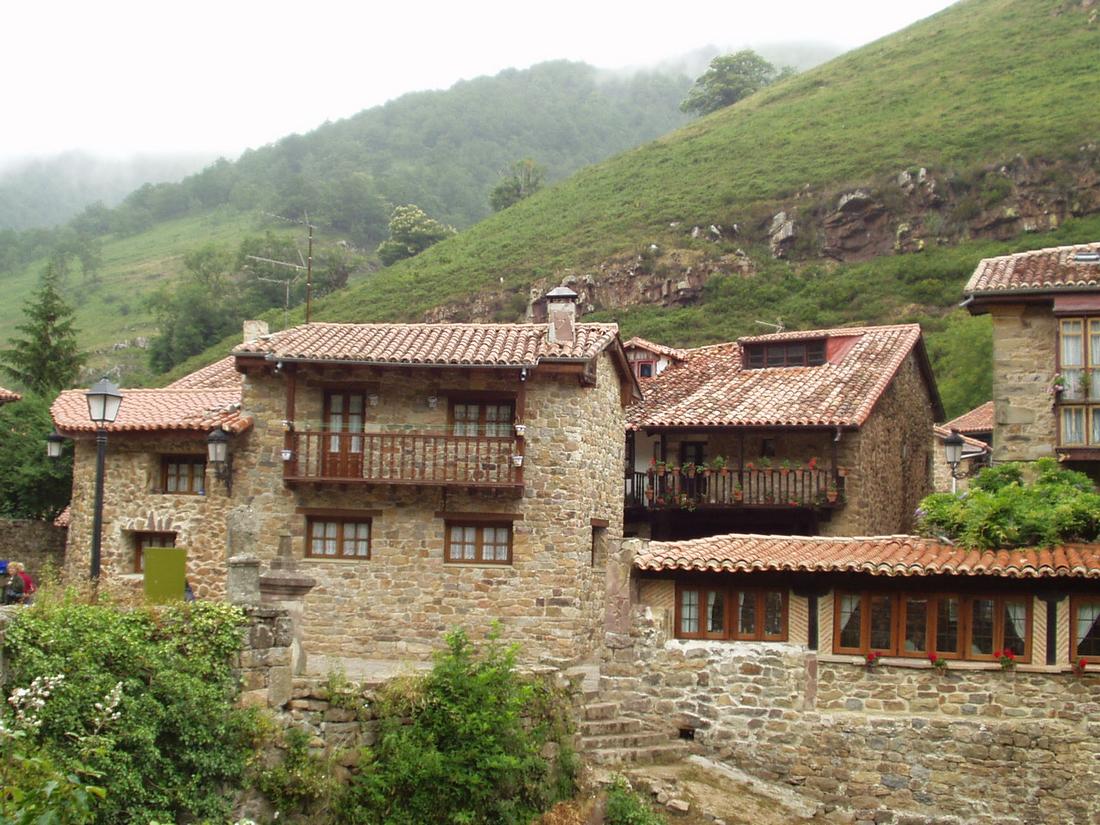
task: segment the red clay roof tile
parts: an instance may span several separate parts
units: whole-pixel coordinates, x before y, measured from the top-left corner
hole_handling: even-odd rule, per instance
[[[636,336],[635,336],[623,343],[624,350],[637,349],[642,349],[656,354],[665,356],[673,360],[683,360],[687,350],[667,346]]]
[[[0,403],[12,402],[21,400],[21,395],[13,391],[0,387]]]
[[[167,385],[165,389],[207,389],[240,387],[244,376],[236,370],[234,356],[226,357],[187,375]]]
[[[971,550],[916,536],[903,535],[871,537],[819,537],[731,534],[687,541],[649,542],[634,559],[634,567],[648,571],[672,571],[758,572],[767,571],[826,573],[860,573],[882,576],[925,576],[935,574],[1016,578],[1040,578],[1055,577],[1100,578],[1100,544],[1065,545],[1056,547],[995,550]]]
[[[208,431],[220,426],[230,432],[243,432],[251,426],[252,418],[241,414],[241,388],[230,388],[197,390],[181,389],[122,389],[123,399],[116,421],[107,428],[108,432],[186,430],[191,431]],[[89,419],[84,390],[70,390],[61,393],[51,406],[51,414],[58,430],[64,433],[95,432],[95,427]]]
[[[646,399],[627,410],[630,428],[737,426],[861,426],[907,356],[921,339],[920,327],[916,324],[791,332],[743,338],[736,342],[686,350],[684,361],[663,371],[660,375],[644,383]],[[742,369],[742,343],[852,336],[857,340],[838,362],[808,367]]]
[[[986,452],[991,450],[991,446],[984,442],[959,432],[965,446],[969,447],[973,453],[975,451]],[[940,439],[945,438],[950,435],[951,431],[946,425],[933,425],[934,436]]]
[[[984,259],[979,263],[964,290],[968,295],[973,293],[1060,290],[1090,287],[1100,289],[1100,263],[1078,262],[1074,259],[1077,253],[1100,253],[1100,242],[1087,244],[1049,248]]]
[[[535,367],[541,361],[568,360],[590,360],[616,340],[618,329],[616,324],[576,324],[575,344],[565,345],[549,342],[546,324],[349,324],[311,323],[263,337],[234,349],[234,355],[262,355],[270,359],[365,362],[401,365]]]
[[[948,430],[956,430],[963,434],[979,432],[992,432],[994,428],[994,406],[993,401],[989,401],[959,416],[943,425]]]

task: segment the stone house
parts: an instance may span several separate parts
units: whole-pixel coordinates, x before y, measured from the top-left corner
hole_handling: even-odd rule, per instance
[[[990,313],[993,324],[993,386],[995,417],[993,436],[994,461],[1029,461],[1054,454],[1071,467],[1100,476],[1100,243],[1037,250],[982,260],[965,287],[966,305],[972,314]]]
[[[640,379],[646,379],[656,377],[671,365],[680,363],[684,360],[686,350],[670,347],[635,336],[624,343],[624,349],[635,375]]]
[[[309,655],[343,665],[352,674],[366,660],[426,660],[446,631],[461,624],[480,636],[496,621],[526,660],[572,661],[590,655],[600,643],[604,611],[603,578],[608,545],[617,546],[622,534],[621,476],[625,406],[639,396],[615,324],[577,324],[571,292],[550,297],[547,324],[307,324],[243,343],[225,360],[162,390],[125,390],[119,420],[110,428],[103,561],[104,575],[137,575],[141,548],[147,536],[189,548],[188,571],[201,596],[223,592],[228,555],[251,554],[270,564],[285,543],[300,575],[316,582],[304,603],[300,640]],[[94,451],[81,392],[62,393],[52,409],[60,432],[77,439],[69,566],[86,570]],[[230,433],[231,486],[204,470],[205,436],[218,425]],[[202,384],[223,380],[228,371],[236,387],[209,389]],[[176,477],[186,479],[186,491],[166,489]]]
[[[993,401],[988,401],[943,424],[943,428],[949,431],[955,431],[964,436],[992,445],[995,415]]]
[[[641,379],[645,399],[628,410],[625,500],[627,534],[655,538],[689,538],[733,532],[866,535],[908,531],[916,505],[932,488],[932,463],[943,456],[932,456],[931,427],[944,416],[918,325],[898,325],[789,332],[743,338],[735,342],[681,351],[651,378]],[[656,352],[651,346],[635,346],[635,352]]]
[[[933,472],[932,489],[936,492],[962,492],[969,488],[969,480],[984,468],[989,466],[991,449],[989,443],[964,434],[956,430],[963,442],[962,457],[955,472],[956,476],[952,479],[952,468],[946,463],[944,441],[952,432],[948,425],[934,425],[933,430],[932,463]]]
[[[1099,785],[1092,709],[1100,698],[1100,681],[1072,669],[1085,656],[1091,669],[1100,650],[1100,548],[1094,545],[1000,551],[971,551],[914,536],[859,538],[729,535],[674,542],[626,541],[617,563],[632,569],[632,612],[615,617],[602,664],[600,701],[633,718],[661,724],[720,759],[759,776],[795,785],[827,804],[869,811],[886,807],[900,819],[858,814],[859,821],[942,822],[947,815],[974,823],[1091,821]],[[1004,651],[1012,652],[1012,668],[1002,670]],[[879,655],[873,668],[866,664],[871,652]],[[934,667],[929,653],[948,666]]]
[[[161,389],[126,389],[117,420],[109,426],[104,478],[104,515],[101,552],[103,574],[139,587],[142,578],[144,549],[153,546],[184,546],[188,548],[187,577],[199,597],[220,597],[224,592],[226,548],[226,517],[232,498],[225,484],[216,480],[206,465],[208,433],[220,427],[245,442],[253,420],[241,411],[241,377],[228,357]],[[68,528],[64,569],[72,576],[87,575],[92,530],[96,455],[95,429],[89,418],[83,390],[62,391],[50,409],[57,431],[75,442],[72,501],[62,518]]]

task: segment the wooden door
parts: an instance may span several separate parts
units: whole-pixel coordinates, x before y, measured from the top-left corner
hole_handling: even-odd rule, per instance
[[[333,478],[361,478],[363,474],[364,393],[351,391],[328,391],[325,396],[324,425],[325,433],[323,451],[323,476]]]

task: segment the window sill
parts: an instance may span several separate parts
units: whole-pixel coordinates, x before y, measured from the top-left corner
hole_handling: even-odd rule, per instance
[[[464,562],[444,561],[443,564],[444,568],[455,569],[488,569],[511,570],[515,569],[513,563]]]
[[[371,557],[353,558],[330,558],[309,556],[305,556],[300,560],[304,563],[318,563],[327,564],[350,565],[360,564],[372,561]]]
[[[919,670],[934,670],[928,659],[892,656],[883,656],[875,667],[905,668]],[[978,671],[1002,671],[1001,666],[995,662],[948,659],[947,672]],[[818,652],[818,661],[835,664],[850,664],[863,668],[867,667],[865,659],[862,655],[823,653]],[[1072,668],[1067,664],[1046,665],[1020,664],[1013,669],[1020,672],[1049,673],[1069,672]]]

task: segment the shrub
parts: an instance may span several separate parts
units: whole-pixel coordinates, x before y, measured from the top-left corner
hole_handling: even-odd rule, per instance
[[[974,481],[970,491],[959,495],[936,493],[925,498],[917,511],[918,521],[924,533],[950,538],[967,547],[988,548],[1031,546],[1049,546],[1066,542],[1094,541],[1100,538],[1100,497],[1087,475],[1064,469],[1051,457],[1035,462],[1035,479],[1029,483],[1025,481],[1023,468],[1015,463],[984,469]]]
[[[284,733],[283,742],[285,753],[279,763],[258,772],[256,786],[270,801],[280,814],[308,814],[319,819],[323,815],[329,801],[336,791],[337,779],[332,775],[330,760],[310,752],[309,745],[310,735],[299,728],[291,728]]]
[[[9,691],[28,687],[36,677],[64,675],[39,713],[40,722],[25,745],[54,763],[60,773],[96,775],[106,794],[92,821],[99,823],[146,823],[152,820],[175,821],[181,817],[223,821],[228,813],[226,789],[238,785],[243,777],[255,727],[253,714],[234,708],[236,685],[230,666],[240,642],[241,610],[218,603],[196,602],[157,609],[122,610],[112,606],[83,604],[70,597],[53,599],[43,596],[33,606],[18,612],[7,631],[5,647],[11,662]],[[112,718],[110,725],[104,721],[105,708],[111,708]]]
[[[607,825],[667,825],[667,820],[653,810],[641,796],[632,790],[630,786],[622,776],[618,776],[608,790],[607,805],[605,820]]]
[[[568,732],[567,715],[561,695],[538,682],[520,677],[515,671],[515,650],[499,644],[494,637],[478,652],[462,631],[457,630],[447,635],[447,649],[437,656],[432,672],[424,678],[391,681],[379,698],[376,709],[380,719],[379,743],[361,753],[360,769],[337,806],[337,821],[370,825],[421,825],[427,823],[462,825],[510,825],[524,823],[559,799],[574,793],[575,759],[562,742]],[[551,742],[559,745],[552,765],[542,754]]]

